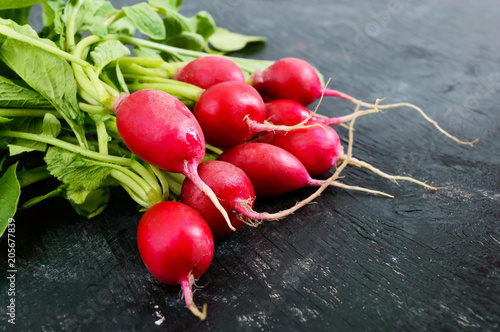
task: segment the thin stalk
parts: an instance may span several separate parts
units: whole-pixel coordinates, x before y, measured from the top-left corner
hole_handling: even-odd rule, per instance
[[[141,188],[141,187],[134,183],[130,182],[128,177],[119,171],[113,170],[110,175],[117,180],[120,184],[127,192],[132,199],[142,206],[147,208],[151,207],[151,204],[147,203],[147,199],[144,199],[144,193]]]
[[[158,192],[162,192],[162,190],[157,180],[141,163],[136,160],[132,159],[130,167],[133,170],[142,177],[145,181],[147,183],[152,187],[152,189]]]
[[[107,132],[106,127],[103,121],[96,121],[96,125],[97,135],[98,141],[99,151],[101,154],[108,155],[108,139],[109,137]]]
[[[162,198],[163,200],[167,200],[169,196],[170,188],[169,189],[169,184],[164,174],[159,168],[154,166],[150,164],[147,164],[147,167],[149,167],[160,182],[162,189],[162,194],[163,192]]]
[[[129,89],[136,91],[146,89],[154,89],[163,91],[180,98],[185,98],[190,100],[197,101],[199,97],[200,93],[204,91],[203,89],[196,87],[190,87],[180,86],[175,84],[155,83],[135,83],[131,84],[128,84]]]
[[[126,158],[107,155],[104,155],[100,153],[85,149],[81,147],[53,137],[21,132],[6,130],[0,131],[0,136],[18,138],[30,140],[48,144],[70,151],[81,154],[83,156],[94,159],[100,161],[111,163],[124,166],[130,166],[130,159]]]
[[[79,105],[80,109],[87,113],[92,114],[111,114],[111,111],[108,109],[101,106],[93,105],[81,102],[79,102]]]
[[[66,27],[67,49],[71,51],[74,47],[75,45],[75,41],[74,37],[76,32],[76,28],[75,25],[78,12],[83,2],[84,1],[78,0],[76,0],[76,2],[72,10],[66,26]]]
[[[18,109],[0,108],[0,116],[5,117],[43,117],[47,114],[51,114],[60,119],[64,118],[61,115],[58,111],[49,109]]]

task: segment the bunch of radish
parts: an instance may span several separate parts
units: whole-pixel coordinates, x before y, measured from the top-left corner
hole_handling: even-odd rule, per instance
[[[54,32],[49,33],[58,43],[10,20],[0,21],[0,64],[10,67],[15,79],[26,81],[15,90],[36,95],[43,108],[24,110],[31,130],[1,116],[20,116],[19,112],[7,109],[0,116],[0,137],[11,154],[32,151],[34,146],[45,155],[41,179],[54,175],[61,181],[61,187],[42,198],[72,193],[72,203],[89,216],[97,215],[107,203],[107,186],[120,184],[145,211],[139,223],[137,237],[140,255],[152,275],[162,283],[181,285],[187,307],[200,319],[206,319],[206,305],[200,310],[194,303],[192,289],[194,283],[208,268],[214,254],[214,237],[227,237],[246,225],[256,226],[265,220],[280,220],[310,203],[331,186],[391,197],[385,193],[338,182],[341,172],[349,165],[366,168],[392,181],[408,180],[433,190],[438,189],[409,177],[389,175],[352,155],[354,123],[358,117],[397,107],[408,107],[418,112],[441,132],[459,143],[473,145],[449,134],[415,105],[404,103],[381,105],[379,100],[372,104],[325,87],[313,65],[296,58],[284,58],[274,62],[215,55],[156,42],[166,38],[155,35],[165,28],[162,20],[138,21],[140,31],[149,35],[149,41],[121,33],[100,35],[111,24],[132,12],[131,23],[140,12],[145,17],[165,14],[173,5],[155,1],[125,10],[110,11],[106,17],[97,14],[81,0],[75,0],[63,10],[65,31],[54,22]],[[256,197],[280,195],[303,187],[316,187],[316,191],[290,208],[274,213],[255,211]],[[325,118],[305,107],[323,97],[338,97],[356,105],[353,113],[333,118]],[[348,148],[342,146],[334,125],[349,127]],[[41,67],[25,66],[28,62],[24,56],[33,52]],[[85,30],[89,22],[79,22],[97,15],[90,25],[101,33]],[[131,57],[129,47],[133,47],[146,57]],[[334,173],[324,181],[313,177],[328,173],[334,168]],[[31,125],[33,118],[44,116],[41,126]],[[1,76],[10,89],[17,84]],[[204,40],[215,31],[205,29]],[[20,45],[31,52],[18,52]],[[61,74],[66,84],[57,84]],[[66,135],[58,137],[62,127]]]
[[[341,171],[349,164],[359,167],[365,167],[388,179],[413,181],[430,189],[437,189],[410,177],[391,176],[352,156],[353,125],[357,117],[397,106],[411,106],[427,117],[421,110],[410,104],[379,105],[379,100],[374,104],[365,103],[334,90],[324,89],[314,68],[303,60],[288,58],[279,60],[265,70],[246,78],[241,69],[227,57],[207,56],[196,59],[177,69],[173,77],[180,85],[170,83],[160,91],[141,84],[130,85],[138,91],[116,98],[113,106],[120,135],[126,146],[141,159],[168,172],[181,173],[185,176],[178,198],[181,203],[163,202],[154,206],[145,213],[139,225],[138,242],[141,255],[150,272],[159,280],[168,284],[181,284],[188,309],[203,320],[206,316],[206,306],[201,312],[193,303],[191,289],[193,283],[208,267],[214,252],[213,237],[229,236],[246,224],[255,226],[264,220],[277,220],[288,216],[320,195],[329,185],[393,197],[382,192],[348,185],[336,181]],[[255,197],[278,195],[309,186],[319,187],[314,194],[286,210],[275,213],[258,212],[254,210]],[[305,106],[323,96],[340,97],[356,104],[356,110],[351,114],[335,118],[318,117]],[[183,84],[196,86],[200,89],[188,99],[195,102],[192,112],[178,99],[167,91],[178,93]],[[331,126],[349,122],[349,150],[345,154],[338,135]],[[203,162],[208,142],[220,155],[214,160]],[[336,166],[336,172],[326,180],[318,180],[311,177],[327,173]],[[457,142],[463,142],[446,133]],[[360,111],[361,106],[369,109]]]

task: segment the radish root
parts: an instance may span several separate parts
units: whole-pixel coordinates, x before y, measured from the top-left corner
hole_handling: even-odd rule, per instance
[[[390,175],[382,171],[367,163],[356,158],[351,158],[349,164],[356,166],[360,168],[366,168],[370,170],[374,173],[382,177],[390,180],[397,184],[398,184],[397,180],[402,180],[412,182],[420,185],[432,190],[437,191],[438,187],[431,186],[421,181],[405,176],[400,176]],[[340,156],[339,161],[345,160],[345,156]]]
[[[433,124],[436,129],[446,136],[460,144],[469,145],[471,146],[479,140],[477,139],[470,141],[463,141],[452,135],[440,127],[438,123],[434,120],[429,117],[422,109],[415,105],[405,102],[399,103],[389,104],[378,106],[378,109],[388,109],[400,107],[408,107],[413,109],[419,112],[423,116],[425,120]],[[353,97],[338,91],[329,89],[325,93],[326,96],[337,97],[346,100],[364,107],[370,108],[374,108],[374,104],[367,103],[357,99]]]
[[[194,276],[190,273],[187,279],[181,280],[181,285],[183,293],[185,299],[186,307],[197,317],[201,320],[206,319],[207,315],[207,303],[203,304],[201,312],[195,304],[193,300],[192,293],[192,287],[194,283]]]

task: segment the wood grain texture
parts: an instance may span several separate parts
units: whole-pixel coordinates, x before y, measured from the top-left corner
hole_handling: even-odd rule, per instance
[[[500,72],[500,4],[493,0],[355,1],[238,1],[216,0],[212,2],[184,1],[183,13],[189,16],[204,8],[212,14],[219,25],[245,34],[269,36],[267,44],[247,56],[266,60],[292,56],[306,59],[333,81],[330,86],[369,102],[382,97],[387,102],[409,102],[420,106],[447,130],[463,139],[480,139],[473,148],[458,145],[440,134],[414,111],[399,108],[359,119],[356,123],[354,155],[389,173],[412,176],[443,188],[434,193],[408,182],[397,185],[361,169],[347,168],[343,182],[389,192],[395,196],[394,200],[335,189],[326,191],[317,201],[284,220],[265,223],[257,228],[246,227],[232,237],[217,241],[213,264],[197,284],[204,286],[193,294],[197,304],[208,303],[208,319],[200,323],[179,301],[179,287],[160,284],[146,270],[137,252],[135,233],[140,216],[125,193],[114,189],[109,208],[98,218],[88,221],[78,217],[64,201],[55,199],[17,214],[17,315],[19,331],[55,330],[178,331],[208,330],[213,331],[348,331],[491,331],[500,330],[500,118],[499,114]],[[256,201],[258,211],[277,211],[288,207],[312,192],[310,188],[285,195]],[[345,101],[325,99],[318,111],[331,116],[349,113],[354,107]],[[339,127],[339,135],[345,140],[347,131]],[[118,7],[134,1],[113,1]],[[6,253],[6,244],[2,238],[1,251]],[[6,327],[6,316],[1,315],[2,327]],[[8,285],[2,280],[2,294]]]

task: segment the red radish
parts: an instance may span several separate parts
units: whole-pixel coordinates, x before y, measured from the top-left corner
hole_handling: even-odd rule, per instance
[[[317,117],[313,114],[304,106],[292,100],[283,99],[271,101],[266,103],[266,112],[267,120],[272,123],[278,125],[282,125],[293,126],[307,119],[309,119],[306,124],[312,124],[317,123],[329,126],[337,125],[351,120],[354,116],[354,114],[350,114],[345,116],[340,117],[324,118]],[[372,110],[361,111],[356,114],[357,118],[361,115],[378,112],[378,110],[374,109]]]
[[[265,123],[266,113],[264,101],[257,91],[251,86],[243,82],[233,81],[216,84],[209,88],[202,93],[199,98],[194,109],[194,115],[202,128],[207,142],[218,147],[230,147],[246,141],[260,131],[281,130],[291,130],[295,127],[273,125]],[[303,125],[296,125],[297,129]]]
[[[322,85],[321,81],[314,67],[307,62],[297,58],[284,58],[278,60],[262,72],[258,70],[249,79],[252,85],[263,95],[273,100],[282,99],[288,99],[293,100],[305,106],[313,102],[323,95],[326,96],[341,98],[364,107],[375,108],[375,104],[366,103],[339,91],[330,89],[325,89]],[[464,142],[453,136],[441,128],[438,123],[430,118],[418,107],[409,103],[395,103],[397,104],[377,105],[378,109],[387,109],[406,106],[419,112],[427,121],[431,123],[442,133],[448,137],[461,144],[473,145],[477,140],[470,142]]]
[[[205,154],[205,141],[203,133],[198,123],[192,113],[180,100],[165,92],[157,90],[146,89],[137,91],[131,94],[122,94],[114,104],[114,111],[116,115],[118,131],[123,141],[130,151],[146,162],[169,172],[182,173],[192,180],[212,201],[222,214],[231,229],[229,217],[213,192],[201,179],[196,171]]]
[[[201,313],[194,303],[192,296],[192,285],[207,269],[211,263],[214,252],[214,241],[210,229],[204,220],[196,211],[184,204],[172,201],[164,201],[155,205],[145,212],[139,223],[137,233],[137,241],[140,254],[145,265],[152,275],[161,282],[171,285],[181,285],[187,307],[202,320],[206,318],[206,304]]]
[[[296,211],[300,206],[304,206],[304,201],[309,201],[313,198],[310,197],[305,200],[297,207],[275,213],[260,213],[253,210],[255,196],[252,183],[248,176],[240,168],[224,161],[216,160],[202,163],[199,167],[199,172],[200,176],[215,192],[230,215],[232,224],[238,229],[247,224],[254,226],[259,225],[254,220],[274,220],[282,218]],[[234,232],[228,228],[226,223],[210,200],[187,178],[183,183],[180,197],[182,202],[195,210],[202,216],[209,226],[214,237],[222,237],[230,235]]]
[[[230,59],[218,56],[204,56],[191,61],[183,67],[178,69],[174,75],[174,79],[177,80],[195,85],[201,88],[206,89],[218,83],[229,81],[238,81],[245,82],[245,77],[243,71]]]
[[[201,164],[198,169],[199,174],[203,181],[214,190],[215,193],[230,216],[231,223],[237,231],[245,224],[240,215],[233,213],[241,201],[246,201],[249,206],[252,207],[255,199],[255,193],[251,181],[242,170],[235,166],[226,162],[220,161],[208,161]],[[181,201],[185,204],[193,208],[202,216],[209,226],[214,237],[223,237],[231,234],[235,231],[229,229],[221,215],[209,199],[196,187],[192,181],[186,179],[183,183],[180,196]]]
[[[303,105],[307,105],[318,99],[322,94],[324,89],[320,79],[314,67],[307,62],[297,58],[282,58],[274,63],[263,71],[256,71],[251,78],[251,83],[261,94],[274,100],[279,99],[288,99],[296,101]],[[325,96],[332,96],[341,97],[341,95],[336,91],[328,89],[325,92]]]
[[[341,145],[340,140],[335,130],[330,127],[320,124],[316,124],[318,125],[305,128],[301,128],[290,132],[270,132],[259,137],[251,142],[268,143],[280,147],[289,152],[299,159],[310,175],[320,175],[329,171],[336,163],[338,159],[343,153],[343,149]]]
[[[272,196],[286,193],[298,189],[310,186],[321,186],[327,182],[323,180],[312,179],[303,164],[292,154],[280,147],[265,143],[245,143],[236,146],[226,151],[219,156],[217,160],[226,161],[242,169],[251,181],[257,196]],[[331,182],[331,185],[348,189],[363,190],[362,188],[349,186],[336,182]],[[364,191],[386,195],[387,194],[365,190]]]

